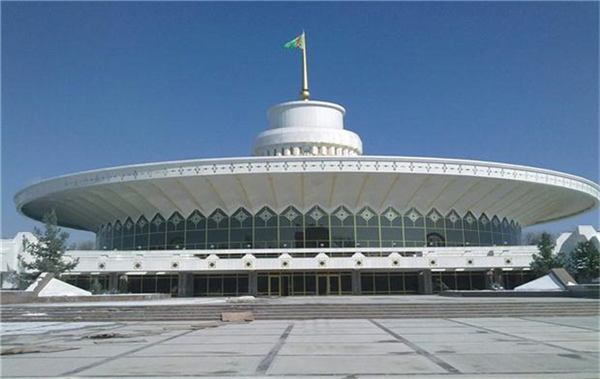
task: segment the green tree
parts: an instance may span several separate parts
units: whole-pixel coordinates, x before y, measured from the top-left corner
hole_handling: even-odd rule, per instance
[[[599,277],[600,261],[600,253],[594,244],[588,241],[578,243],[573,251],[567,256],[565,267],[574,278],[580,283],[585,283],[590,281]]]
[[[70,262],[65,260],[64,256],[67,245],[69,234],[61,230],[57,225],[57,219],[55,211],[50,211],[44,215],[43,220],[45,225],[43,231],[36,227],[33,232],[37,240],[36,242],[29,241],[25,238],[23,242],[24,250],[30,255],[30,259],[24,259],[20,254],[18,258],[22,269],[21,277],[23,280],[31,282],[37,278],[40,274],[45,272],[52,273],[58,278],[63,273],[74,269],[79,264],[79,259]]]
[[[562,260],[553,253],[555,245],[551,235],[545,232],[541,234],[537,247],[539,252],[533,255],[533,259],[530,265],[531,269],[538,277],[545,275],[553,268],[559,268],[564,266]]]
[[[104,293],[104,289],[101,284],[99,280],[96,278],[95,277],[91,284],[90,288],[90,292],[93,294],[100,294]]]

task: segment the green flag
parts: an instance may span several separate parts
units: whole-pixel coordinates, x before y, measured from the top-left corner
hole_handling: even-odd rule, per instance
[[[294,39],[285,44],[284,47],[286,49],[290,49],[297,48],[304,49],[304,37],[302,34]]]

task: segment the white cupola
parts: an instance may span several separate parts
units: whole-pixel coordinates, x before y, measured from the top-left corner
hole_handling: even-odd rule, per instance
[[[344,121],[345,109],[337,104],[319,101],[301,100],[282,103],[275,106],[268,110],[267,114],[269,122],[269,128],[258,135],[255,139],[252,154],[256,156],[345,156],[362,154],[362,142],[359,136],[355,133],[344,129]]]

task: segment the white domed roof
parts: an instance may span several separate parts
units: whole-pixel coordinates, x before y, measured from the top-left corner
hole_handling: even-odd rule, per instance
[[[302,155],[323,156],[339,156],[362,155],[362,141],[357,134],[344,129],[344,119],[345,109],[341,106],[333,103],[318,101],[293,101],[276,105],[268,111],[269,129],[259,134],[254,142],[253,155],[258,156]]]

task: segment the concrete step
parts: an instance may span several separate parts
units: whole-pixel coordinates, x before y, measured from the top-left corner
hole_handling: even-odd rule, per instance
[[[222,312],[230,312],[252,310],[257,320],[306,319],[351,319],[384,318],[498,317],[552,316],[597,316],[600,312],[600,302],[591,300],[555,299],[551,301],[531,301],[527,302],[515,301],[445,301],[438,299],[428,302],[399,302],[339,303],[294,303],[282,304],[262,302],[238,304],[196,304],[144,305],[137,306],[125,305],[83,305],[75,306],[66,304],[59,306],[4,306],[0,318],[3,322],[12,321],[167,321],[219,320]],[[37,313],[41,316],[25,316]]]

